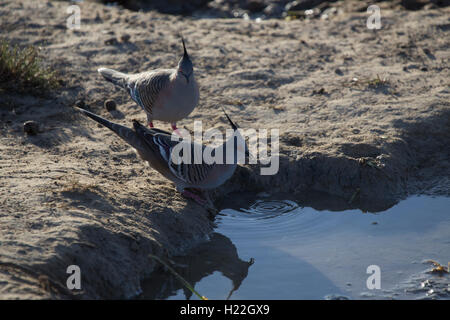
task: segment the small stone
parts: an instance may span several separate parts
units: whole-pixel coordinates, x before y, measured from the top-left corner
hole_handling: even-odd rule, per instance
[[[39,131],[39,125],[36,121],[30,120],[31,121],[27,121],[23,124],[23,128],[24,132],[28,134],[29,135],[36,135]]]
[[[104,102],[104,104],[105,108],[109,111],[117,110],[116,109],[116,104],[114,100],[110,99],[109,99]]]
[[[327,93],[324,88],[320,88],[319,90],[313,90],[313,93],[311,94],[315,95],[317,94],[322,95],[327,94]]]
[[[129,42],[129,41],[131,38],[132,37],[128,34],[122,34],[120,38],[121,42],[125,43],[128,42]]]
[[[337,68],[336,67],[335,72],[336,74],[340,76],[343,76],[344,74],[341,69]]]
[[[113,38],[110,38],[104,41],[105,45],[113,45],[117,44],[117,40],[114,36]]]

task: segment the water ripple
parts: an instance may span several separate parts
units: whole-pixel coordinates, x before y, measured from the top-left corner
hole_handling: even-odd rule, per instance
[[[295,210],[299,208],[298,204],[292,201],[288,200],[258,200],[247,209],[241,208],[242,212],[247,213],[249,217],[256,219],[267,219],[276,217],[290,212]]]
[[[240,239],[244,238],[265,240],[268,239],[276,239],[290,235],[295,235],[302,228],[302,224],[306,220],[300,218],[305,211],[296,202],[288,200],[271,200],[265,199],[263,200],[257,200],[247,208],[233,209],[226,209],[222,210],[218,220],[221,230]],[[312,217],[305,217],[308,222]]]

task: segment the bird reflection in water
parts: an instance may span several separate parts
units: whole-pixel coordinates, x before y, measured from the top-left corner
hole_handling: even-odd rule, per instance
[[[193,249],[185,256],[172,258],[170,262],[175,271],[181,275],[185,280],[193,286],[204,278],[218,271],[224,276],[232,281],[232,288],[225,299],[229,299],[234,292],[239,289],[244,279],[247,277],[249,268],[254,262],[253,257],[248,261],[241,260],[238,255],[236,247],[229,238],[219,233],[213,233],[210,238],[210,241],[203,243]],[[143,293],[141,299],[166,299],[176,294],[178,290],[183,289],[186,299],[190,299],[193,293],[188,289],[171,273],[163,267],[154,272],[150,278],[142,282]]]

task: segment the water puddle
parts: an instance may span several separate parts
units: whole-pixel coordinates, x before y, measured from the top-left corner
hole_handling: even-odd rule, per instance
[[[382,212],[370,213],[350,208],[344,200],[322,195],[305,195],[303,199],[292,199],[285,195],[232,195],[224,201],[224,208],[216,219],[217,228],[209,241],[196,248],[187,256],[174,258],[172,262],[176,270],[203,295],[211,299],[408,299],[426,298],[450,299],[450,274],[443,272],[432,272],[433,264],[427,260],[437,261],[446,267],[450,259],[450,198],[421,196],[411,197]],[[170,273],[161,269],[148,281],[143,281],[144,299],[175,299],[196,298]],[[380,289],[368,289],[367,280],[373,273],[367,274],[368,266],[378,266],[380,271]]]

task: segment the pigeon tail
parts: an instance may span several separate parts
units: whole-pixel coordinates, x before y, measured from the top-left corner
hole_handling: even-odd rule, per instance
[[[139,150],[145,149],[145,147],[135,131],[127,127],[114,123],[103,118],[93,113],[81,108],[75,107],[78,110],[87,116],[99,123],[108,128],[115,133],[133,147]]]
[[[105,79],[113,83],[114,84],[125,88],[127,84],[129,76],[127,74],[113,70],[114,69],[103,68],[99,68],[98,71]]]

